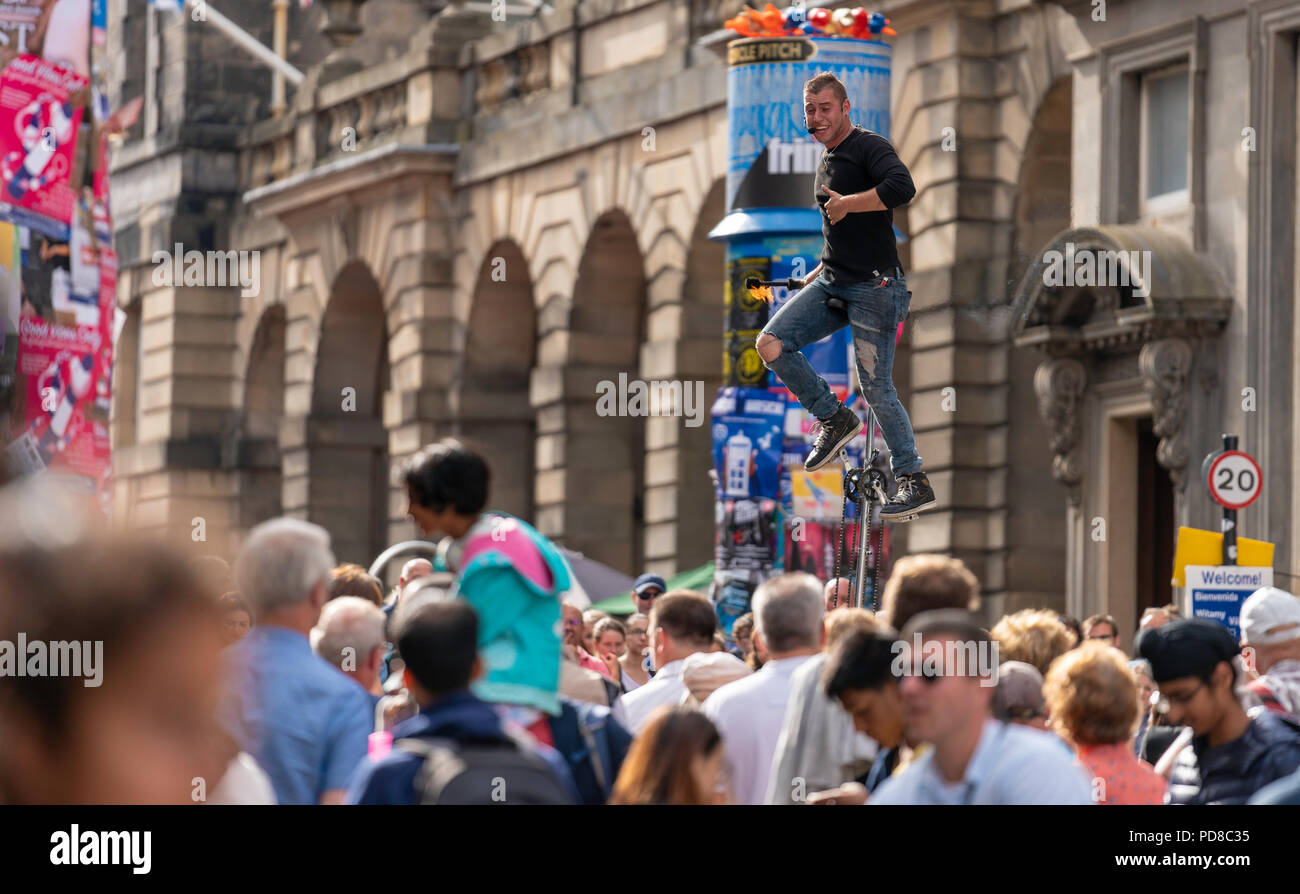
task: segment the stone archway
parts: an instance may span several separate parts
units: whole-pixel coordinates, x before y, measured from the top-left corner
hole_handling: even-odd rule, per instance
[[[238,442],[237,466],[240,471],[238,529],[245,531],[260,522],[281,515],[283,485],[279,437],[284,411],[286,313],[282,303],[266,308],[258,322],[252,342],[246,371],[241,436]]]
[[[680,340],[690,346],[689,356],[695,357],[702,353],[699,375],[702,382],[703,406],[696,409],[703,423],[695,427],[675,420],[680,427],[675,487],[675,571],[684,571],[711,560],[714,552],[714,510],[715,490],[709,474],[712,464],[712,444],[708,413],[721,382],[724,318],[725,244],[708,239],[707,234],[725,215],[725,180],[719,179],[712,186],[701,208],[692,235],[686,262],[686,276],[682,289]],[[683,375],[689,382],[694,377]]]
[[[385,317],[380,287],[363,261],[346,263],[334,281],[321,323],[304,449],[307,454],[306,517],[330,531],[337,559],[367,565],[385,547],[387,538],[389,478],[388,437],[382,419],[383,396],[390,386]]]
[[[1052,479],[1052,454],[1042,448],[1052,437],[1040,413],[1034,385],[1038,360],[1031,352],[1008,349],[1008,380],[1007,493],[1016,495],[1016,512],[1008,514],[1006,522],[1006,611],[1045,606],[1065,607],[1066,582],[1060,572],[1066,563],[1066,523]],[[1010,296],[1046,242],[1070,226],[1072,77],[1066,74],[1057,80],[1043,98],[1035,114],[1025,146],[1016,187],[1013,237],[1008,269],[1008,292]]]
[[[462,369],[457,388],[457,433],[483,452],[493,474],[489,506],[530,520],[534,517],[535,447],[536,433],[535,416],[529,400],[529,385],[536,354],[536,316],[527,261],[516,243],[503,240],[493,245],[484,257],[473,292]]]
[[[624,388],[640,374],[639,356],[644,339],[646,285],[643,262],[632,225],[624,211],[610,211],[594,222],[581,258],[569,316],[567,362],[560,374],[564,380],[561,412],[565,427],[563,489],[562,497],[564,545],[631,575],[641,567],[644,554],[645,417],[637,415],[598,415],[597,399],[602,383]]]

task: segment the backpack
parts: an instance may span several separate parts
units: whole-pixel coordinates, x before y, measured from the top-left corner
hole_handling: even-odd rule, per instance
[[[548,719],[556,748],[568,764],[584,805],[600,805],[607,802],[632,738],[611,716],[611,710],[607,707],[575,701],[561,696],[561,714]]]
[[[423,805],[459,805],[520,804],[544,805],[571,804],[572,800],[546,762],[534,753],[529,745],[511,736],[508,740],[484,740],[464,743],[442,738],[405,738],[394,743],[394,747],[423,758],[423,765],[414,780]]]

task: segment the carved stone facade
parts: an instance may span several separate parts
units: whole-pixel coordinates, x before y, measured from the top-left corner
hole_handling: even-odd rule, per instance
[[[1169,338],[1144,345],[1140,353],[1139,363],[1144,387],[1150,397],[1154,410],[1153,426],[1155,434],[1160,438],[1157,454],[1158,463],[1168,471],[1178,491],[1183,491],[1187,477],[1189,454],[1185,428],[1187,411],[1189,378],[1192,367],[1192,351],[1187,341],[1177,338]]]
[[[1079,500],[1078,485],[1083,477],[1078,456],[1082,423],[1082,401],[1087,385],[1087,373],[1082,363],[1072,358],[1056,358],[1044,362],[1037,369],[1034,382],[1039,401],[1040,413],[1052,432],[1050,447],[1053,455],[1052,468],[1054,477],[1068,488],[1071,503],[1077,505]]]

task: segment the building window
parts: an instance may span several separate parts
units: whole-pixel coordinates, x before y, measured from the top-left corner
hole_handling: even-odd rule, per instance
[[[1186,66],[1173,69],[1164,69],[1143,75],[1141,83],[1142,120],[1141,171],[1141,194],[1146,211],[1187,203],[1188,199],[1189,143],[1189,78]]]

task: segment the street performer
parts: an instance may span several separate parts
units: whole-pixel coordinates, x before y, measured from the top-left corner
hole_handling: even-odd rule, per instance
[[[823,71],[804,85],[805,123],[810,133],[825,146],[815,178],[815,196],[822,209],[824,246],[820,261],[792,298],[767,323],[755,343],[764,364],[775,373],[819,423],[817,438],[804,466],[809,472],[823,467],[860,433],[864,425],[852,410],[839,401],[799,350],[851,323],[861,390],[874,411],[890,451],[891,467],[898,486],[894,497],[880,510],[882,519],[906,518],[937,503],[916,448],[912,427],[892,380],[896,333],[911,301],[897,253],[891,209],[909,202],[916,192],[911,176],[887,139],[849,121],[850,104],[844,85],[831,73]]]

